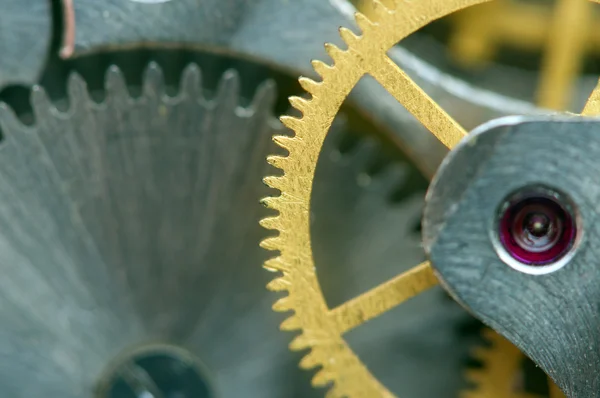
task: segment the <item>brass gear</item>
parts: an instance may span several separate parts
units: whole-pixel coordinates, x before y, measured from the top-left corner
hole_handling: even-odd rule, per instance
[[[302,330],[289,346],[293,350],[311,349],[299,364],[305,369],[320,368],[313,379],[313,386],[331,386],[327,397],[393,397],[394,395],[373,376],[344,340],[343,335],[350,330],[385,312],[437,284],[437,280],[429,263],[425,262],[371,290],[333,309],[327,306],[318,280],[312,255],[310,236],[310,200],[313,180],[319,154],[328,131],[342,103],[361,78],[366,75],[373,77],[446,146],[452,148],[468,133],[445,112],[386,55],[387,51],[405,37],[434,20],[466,7],[487,2],[491,0],[390,0],[387,7],[375,0],[373,8],[373,22],[360,13],[356,13],[356,21],[363,34],[359,36],[342,27],[339,32],[349,48],[343,50],[331,44],[326,44],[326,50],[335,63],[328,65],[319,61],[313,61],[313,67],[322,79],[320,83],[304,77],[300,79],[301,86],[311,95],[309,99],[290,97],[291,104],[303,114],[302,118],[282,117],[282,122],[295,132],[295,137],[277,136],[273,140],[289,152],[288,156],[270,156],[269,163],[283,171],[284,175],[264,178],[267,185],[280,191],[282,195],[264,199],[265,205],[279,212],[279,216],[262,219],[261,226],[278,231],[278,235],[264,240],[261,245],[268,250],[279,251],[280,255],[265,262],[264,266],[267,270],[282,273],[267,286],[272,291],[287,291],[288,295],[274,303],[273,310],[282,312],[295,311],[281,326],[281,330]],[[599,101],[591,99],[586,107],[587,113],[597,110]]]
[[[514,382],[521,370],[521,364],[524,356],[516,346],[494,331],[486,328],[482,334],[489,346],[479,346],[473,353],[473,357],[481,363],[481,368],[467,369],[466,378],[472,386],[469,390],[461,392],[460,398],[545,398],[540,396],[524,392],[514,391]],[[552,381],[548,378],[549,398],[565,398],[565,396]]]

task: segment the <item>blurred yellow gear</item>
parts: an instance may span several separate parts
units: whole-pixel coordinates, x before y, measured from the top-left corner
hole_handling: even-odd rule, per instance
[[[499,46],[503,46],[530,51],[543,50],[544,53],[537,96],[537,102],[539,106],[560,110],[564,109],[569,100],[575,80],[580,73],[585,54],[600,47],[600,31],[593,28],[598,19],[595,15],[588,0],[562,0],[539,2],[500,0],[456,14],[452,19],[454,29],[450,41],[450,49],[457,61],[467,66],[479,66],[493,59]]]
[[[521,372],[521,365],[525,357],[513,344],[497,333],[490,329],[485,329],[483,335],[488,345],[479,347],[473,352],[473,358],[481,362],[481,368],[467,370],[466,379],[473,385],[470,389],[461,393],[459,398],[564,398],[565,396],[549,378],[549,396],[540,396],[520,391],[515,386]]]
[[[302,330],[289,347],[294,350],[311,349],[301,362],[303,369],[320,368],[312,381],[315,386],[331,386],[327,397],[373,398],[394,396],[369,371],[344,340],[343,335],[349,331],[399,305],[438,283],[429,263],[425,262],[369,291],[335,308],[328,308],[317,277],[311,248],[310,227],[310,200],[313,180],[321,147],[338,110],[350,92],[362,77],[368,75],[375,79],[448,148],[452,148],[468,133],[442,109],[387,56],[388,50],[402,39],[434,20],[466,7],[491,1],[487,0],[386,0],[385,8],[378,0],[373,2],[370,15],[372,20],[357,12],[356,21],[362,33],[359,37],[349,30],[341,27],[340,34],[348,47],[345,51],[328,43],[325,48],[333,60],[333,66],[317,61],[313,62],[314,70],[323,78],[319,82],[306,78],[300,78],[301,85],[310,95],[310,99],[290,97],[291,104],[302,113],[302,118],[282,117],[282,122],[295,132],[295,137],[275,136],[274,141],[290,152],[288,156],[273,156],[268,159],[271,164],[284,172],[282,176],[266,177],[264,183],[282,192],[280,196],[264,199],[265,205],[278,211],[280,215],[260,221],[265,228],[278,231],[278,235],[264,240],[261,245],[266,249],[280,252],[278,256],[267,261],[264,266],[270,271],[282,273],[267,286],[272,291],[287,291],[288,295],[275,303],[273,307],[276,311],[293,313],[281,326],[281,330]],[[588,103],[590,110],[597,108],[598,100]]]

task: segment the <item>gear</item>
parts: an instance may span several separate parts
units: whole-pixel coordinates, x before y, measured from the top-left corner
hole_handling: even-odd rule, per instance
[[[4,105],[0,120],[4,138],[0,190],[9,197],[20,197],[0,212],[7,225],[1,237],[4,291],[0,349],[12,353],[4,359],[12,366],[0,372],[0,389],[17,398],[43,395],[80,398],[90,396],[98,383],[98,396],[140,396],[144,391],[166,393],[164,375],[193,389],[182,391],[196,398],[216,393],[220,396],[277,397],[317,397],[286,348],[288,337],[276,331],[280,318],[270,310],[268,292],[262,288],[269,276],[252,268],[267,257],[257,244],[265,234],[257,222],[267,210],[255,204],[270,191],[259,180],[270,169],[263,157],[277,148],[269,138],[285,130],[270,112],[275,93],[272,84],[264,83],[250,103],[237,95],[240,80],[232,70],[224,75],[212,100],[204,96],[198,67],[190,66],[182,74],[179,93],[171,98],[164,94],[178,91],[164,83],[160,69],[155,64],[146,71],[141,88],[126,84],[120,71],[110,68],[103,91],[87,93],[84,80],[72,74],[68,84],[69,99],[56,102],[58,107],[71,109],[59,112],[39,87],[33,93],[35,122],[27,127]],[[340,154],[339,143],[344,140],[347,123],[341,121],[326,144],[314,197],[314,231],[326,243],[315,253],[336,261],[332,251],[347,247],[346,236],[337,229],[334,221],[345,216],[346,207],[335,206],[353,198],[379,219],[397,217],[398,208],[392,209],[382,197],[406,177],[395,168],[384,178],[373,178],[372,184],[358,184],[370,160],[379,159],[379,150],[367,143],[358,143],[358,150]],[[420,201],[412,201],[400,209],[409,224]],[[345,228],[354,232],[365,219],[346,217]],[[348,285],[330,283],[332,295],[342,296]],[[23,384],[24,369],[37,381]],[[383,231],[375,230],[378,241],[388,240]],[[363,241],[354,239],[356,248],[364,247]],[[414,236],[410,242],[420,251],[417,240]],[[105,97],[100,104],[89,99]]]
[[[486,2],[485,0],[425,0],[418,3],[394,0],[389,8],[378,2],[374,3],[375,23],[358,12],[356,20],[363,33],[359,37],[344,27],[339,32],[349,48],[345,51],[328,43],[325,48],[333,60],[332,66],[316,61],[312,64],[322,80],[317,82],[307,78],[300,78],[301,85],[311,95],[310,99],[290,97],[291,104],[302,113],[302,117],[284,117],[281,121],[295,132],[295,137],[277,136],[273,140],[290,152],[288,156],[271,156],[268,162],[284,171],[282,176],[264,178],[267,184],[281,192],[280,196],[265,199],[265,203],[271,208],[278,211],[280,215],[264,219],[261,223],[265,228],[278,231],[278,235],[264,240],[261,245],[268,250],[279,251],[280,255],[265,262],[265,269],[283,273],[268,285],[270,290],[288,292],[287,296],[278,300],[274,306],[275,311],[295,312],[280,326],[284,330],[302,330],[291,345],[292,350],[311,349],[301,362],[303,368],[320,368],[313,380],[315,387],[331,384],[330,397],[393,397],[392,393],[374,377],[345,341],[344,334],[437,284],[437,280],[428,262],[424,262],[410,270],[347,302],[331,308],[324,298],[313,258],[310,225],[311,193],[319,151],[338,110],[347,96],[363,76],[370,75],[389,91],[404,107],[445,145],[451,148],[466,135],[466,131],[448,115],[387,56],[387,51],[404,37],[432,21],[465,7]]]
[[[325,57],[322,43],[339,41],[336,26],[352,24],[353,6],[346,0],[304,0],[300,1],[258,0],[251,2],[235,0],[203,2],[201,9],[194,0],[179,0],[156,4],[113,0],[101,3],[89,0],[75,0],[68,15],[72,15],[71,22],[64,25],[67,54],[72,53],[73,58],[106,49],[135,51],[140,48],[170,48],[176,46],[230,54],[243,58],[257,60],[293,73],[316,77],[308,61]],[[440,104],[452,106],[454,117],[470,129],[491,118],[514,113],[530,113],[543,112],[530,104],[471,86],[425,62],[402,48],[390,49],[390,58],[399,63],[416,82],[431,93]],[[432,137],[422,132],[423,128],[375,82],[367,79],[357,86],[351,95],[352,101],[393,138],[398,141],[426,175],[433,175],[445,153],[444,147]]]
[[[514,386],[516,381],[522,373],[522,363],[525,358],[518,348],[497,333],[490,329],[484,329],[483,335],[487,345],[478,348],[473,353],[474,359],[480,362],[481,368],[467,369],[466,377],[473,387],[459,395],[463,398],[542,398],[537,395],[515,390]],[[564,395],[550,379],[548,379],[549,398],[564,398]]]
[[[398,158],[394,152],[387,155],[373,139],[364,139],[349,148],[348,139],[332,131],[327,136],[318,160],[311,200],[311,242],[314,253],[316,271],[327,305],[335,306],[365,291],[396,274],[400,268],[424,259],[419,234],[414,227],[419,224],[426,180],[406,159]],[[402,397],[442,396],[449,391],[458,392],[462,386],[462,366],[473,342],[455,328],[470,316],[453,302],[445,300],[442,292],[437,288],[410,303],[348,336],[348,344],[357,352],[377,376]],[[398,371],[407,377],[404,383],[398,383]],[[340,150],[336,150],[338,140],[343,144]],[[428,383],[433,376],[439,383]],[[443,359],[438,355],[441,350],[445,354]],[[422,373],[421,368],[428,368],[428,373]],[[350,119],[346,124],[353,126]]]
[[[595,45],[598,39],[591,28],[597,22],[591,3],[586,0],[558,0],[553,12],[551,3],[519,2],[502,0],[491,3],[486,7],[457,14],[454,23],[456,29],[450,42],[450,47],[458,62],[471,65],[487,61],[494,56],[501,45],[530,51],[543,50],[547,51],[541,69],[541,80],[537,95],[537,102],[540,106],[563,110],[569,106],[574,82],[583,68],[584,57]]]
[[[7,107],[2,108],[1,123],[3,134],[0,186],[5,202],[0,214],[5,226],[0,237],[2,271],[0,346],[6,366],[0,373],[1,390],[9,397],[90,397],[102,373],[101,391],[110,395],[116,389],[143,384],[140,388],[154,391],[150,380],[157,367],[174,369],[192,396],[202,396],[206,387],[222,396],[238,396],[241,390],[249,397],[290,396],[287,381],[295,368],[285,349],[286,338],[272,334],[279,319],[273,317],[260,286],[266,280],[250,266],[265,258],[257,244],[263,233],[257,223],[263,209],[252,204],[269,191],[259,181],[268,168],[261,159],[273,149],[268,137],[282,128],[271,113],[275,92],[272,84],[263,84],[249,105],[242,105],[237,93],[240,82],[235,72],[226,72],[213,99],[203,97],[199,69],[193,66],[185,70],[178,95],[167,98],[160,70],[153,65],[147,70],[141,97],[131,98],[128,92],[140,92],[125,83],[119,71],[113,68],[107,73],[105,101],[99,104],[91,101],[81,78],[72,75],[68,85],[70,110],[61,113],[49,101],[41,88],[34,88],[32,99],[36,123],[25,127]],[[188,383],[190,369],[209,369]],[[123,369],[136,368],[128,384]],[[293,390],[303,391],[300,383]]]

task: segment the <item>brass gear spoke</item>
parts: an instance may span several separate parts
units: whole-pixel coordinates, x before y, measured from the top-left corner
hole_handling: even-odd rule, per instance
[[[567,102],[570,98],[570,92],[574,82],[580,71],[586,51],[586,43],[593,16],[592,4],[587,0],[559,0],[555,9],[549,32],[548,40],[546,44],[546,55],[542,66],[538,96],[538,104],[544,107],[561,110],[566,108]]]
[[[414,116],[433,134],[445,145],[449,148],[453,147],[468,133],[433,100],[394,62],[385,53],[383,56],[371,62],[368,72]]]
[[[417,295],[438,284],[438,281],[434,274],[429,262],[426,261],[386,282],[351,300],[350,300],[330,311],[329,315],[334,321],[338,327],[338,331],[342,334],[390,310]]]

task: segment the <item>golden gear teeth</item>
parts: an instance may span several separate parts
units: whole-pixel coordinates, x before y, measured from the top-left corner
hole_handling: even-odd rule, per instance
[[[313,379],[314,386],[332,385],[327,397],[371,398],[394,397],[392,393],[375,378],[342,338],[345,333],[437,284],[437,280],[429,264],[425,262],[381,285],[335,308],[330,308],[326,305],[316,273],[312,255],[309,223],[310,195],[319,152],[329,128],[346,97],[363,76],[369,75],[386,88],[404,107],[450,149],[466,135],[466,131],[447,114],[387,56],[387,52],[403,38],[431,22],[460,9],[489,1],[485,0],[390,0],[388,8],[375,0],[373,6],[373,22],[361,13],[356,13],[356,21],[362,32],[360,36],[342,28],[340,33],[347,46],[345,50],[329,44],[324,47],[333,60],[331,65],[318,61],[312,62],[315,71],[322,79],[317,81],[304,77],[299,82],[310,95],[309,100],[293,96],[289,101],[303,115],[299,117],[285,116],[280,119],[284,125],[295,132],[295,137],[275,136],[274,141],[289,152],[288,156],[269,157],[268,162],[283,171],[283,175],[263,179],[267,185],[282,192],[279,196],[264,200],[265,205],[279,212],[278,216],[266,219],[261,223],[265,228],[278,231],[278,235],[262,241],[262,248],[280,252],[278,256],[266,262],[264,268],[283,273],[268,285],[268,289],[288,292],[287,296],[276,302],[273,308],[277,311],[294,312],[282,325],[283,330],[300,330],[301,334],[289,345],[292,350],[311,349],[300,365],[304,368],[321,368]]]

